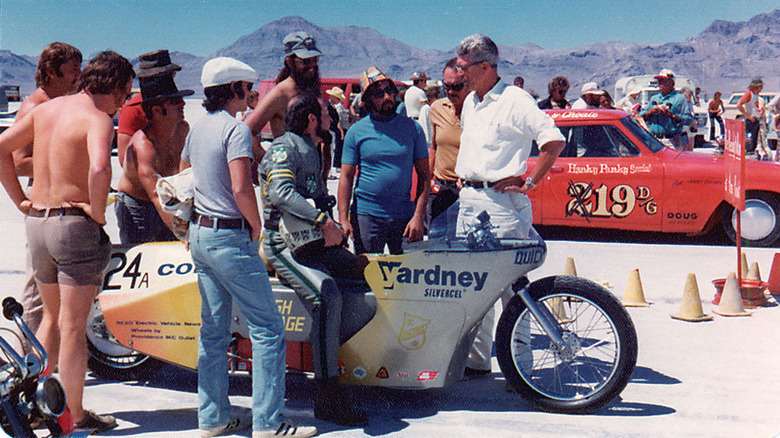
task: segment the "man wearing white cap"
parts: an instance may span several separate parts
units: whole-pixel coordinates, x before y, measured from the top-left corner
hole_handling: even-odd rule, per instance
[[[228,394],[228,359],[226,354],[231,338],[229,331],[233,299],[237,300],[248,324],[253,354],[252,389],[253,437],[295,436],[306,437],[316,434],[316,428],[292,426],[283,416],[285,385],[285,353],[283,321],[275,302],[264,263],[259,254],[257,242],[262,230],[257,201],[251,180],[252,136],[250,128],[235,118],[236,112],[246,110],[248,96],[258,76],[256,71],[244,63],[231,58],[219,57],[204,64],[201,80],[206,98],[203,103],[208,113],[193,124],[182,152],[182,169],[191,165],[194,179],[194,208],[190,230],[190,246],[202,300],[202,322],[199,341],[198,380],[199,408],[198,417],[201,436],[208,437],[231,434],[251,426],[248,421],[239,417],[231,418]]]
[[[604,90],[600,89],[599,85],[594,82],[590,82],[583,85],[581,91],[581,97],[571,105],[571,109],[592,109],[599,108],[601,96],[604,94]]]
[[[692,124],[693,120],[692,107],[684,95],[675,91],[675,75],[670,69],[662,69],[656,77],[660,93],[651,97],[647,108],[638,114],[644,119],[650,132],[657,138],[668,140],[675,149],[682,150],[688,145],[688,137],[683,133],[683,128]]]
[[[626,96],[619,100],[616,105],[618,108],[623,110],[634,115],[638,114],[638,111],[641,106],[641,101],[639,95],[641,91],[640,87],[636,85],[631,84],[626,88],[628,88]]]
[[[288,104],[293,97],[305,91],[310,91],[320,95],[320,81],[318,65],[318,60],[322,53],[317,49],[315,38],[306,32],[298,31],[286,35],[283,41],[285,55],[283,67],[276,79],[277,84],[258,104],[255,110],[249,115],[245,121],[252,131],[253,135],[259,135],[264,126],[269,122],[273,137],[277,138],[285,133],[285,117]]]
[[[427,101],[425,90],[428,78],[425,72],[415,72],[410,79],[413,83],[413,86],[408,88],[403,98],[408,118],[409,117],[418,121],[421,108]]]

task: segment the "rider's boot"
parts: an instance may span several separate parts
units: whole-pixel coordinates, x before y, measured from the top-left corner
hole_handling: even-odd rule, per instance
[[[362,426],[367,424],[367,414],[363,411],[354,407],[345,391],[342,390],[337,377],[333,378],[317,380],[319,392],[315,402],[314,413],[316,418],[344,426]]]

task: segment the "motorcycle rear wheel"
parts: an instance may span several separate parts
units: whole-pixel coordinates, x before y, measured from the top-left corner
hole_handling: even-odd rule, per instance
[[[89,316],[87,328],[88,364],[89,369],[97,375],[104,378],[123,381],[145,380],[162,367],[163,362],[144,354],[120,345],[108,330],[98,301],[95,300]]]
[[[572,357],[559,352],[518,295],[514,297],[503,312],[497,328],[496,339],[497,360],[508,383],[525,399],[544,411],[571,414],[586,414],[601,408],[617,397],[629,382],[636,364],[638,345],[635,328],[628,314],[618,299],[603,287],[585,279],[567,276],[555,276],[535,281],[529,285],[529,294],[536,303],[545,306],[558,322],[565,342],[573,353]]]

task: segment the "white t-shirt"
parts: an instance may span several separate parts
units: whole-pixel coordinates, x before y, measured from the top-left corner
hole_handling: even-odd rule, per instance
[[[421,89],[415,86],[411,86],[406,92],[404,96],[404,100],[407,116],[413,118],[419,118],[421,108],[423,104],[427,99],[425,92]]]

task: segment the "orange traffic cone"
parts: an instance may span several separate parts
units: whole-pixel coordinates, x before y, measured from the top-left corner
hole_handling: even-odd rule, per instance
[[[761,276],[759,268],[758,262],[752,262],[746,274],[745,279],[761,281]]]
[[[747,273],[749,268],[747,258],[745,253],[743,252],[740,259],[741,265],[741,270],[743,278]]]
[[[683,295],[680,312],[676,314],[672,314],[671,318],[691,322],[709,321],[714,320],[712,316],[704,314],[703,310],[697,282],[695,274],[689,272]]]
[[[646,307],[651,304],[645,300],[645,298],[638,269],[634,269],[630,275],[626,290],[622,300],[623,305],[627,307]]]
[[[570,276],[577,276],[577,272],[576,267],[574,261],[574,259],[570,257],[569,256],[566,260],[564,271],[563,275]]]
[[[780,293],[780,253],[775,253],[770,271],[768,282],[768,289],[772,294],[776,294]]]
[[[751,314],[745,311],[744,306],[735,273],[731,272],[728,276],[724,285],[722,294],[718,306],[713,308],[713,312],[723,316],[750,316]]]

